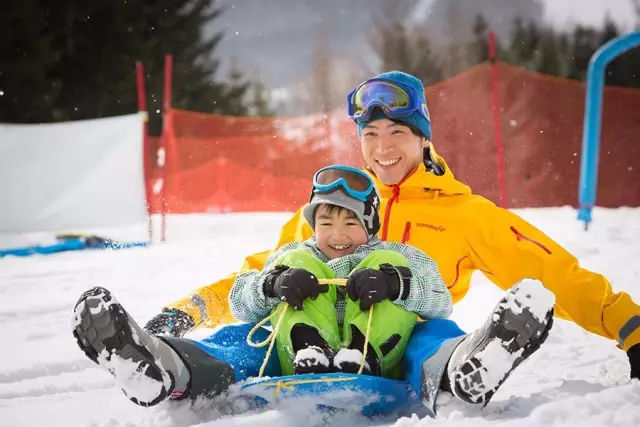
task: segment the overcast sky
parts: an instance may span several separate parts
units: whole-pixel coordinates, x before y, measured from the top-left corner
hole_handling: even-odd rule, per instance
[[[561,27],[565,25],[580,23],[595,25],[601,24],[608,11],[616,23],[620,24],[621,28],[631,32],[635,23],[635,14],[631,0],[543,0],[545,5],[545,17],[549,22],[553,22],[555,26]]]
[[[361,59],[364,68],[376,69],[376,59],[370,48],[371,10],[384,10],[385,0],[272,0],[263,2],[256,0],[220,0],[216,4],[227,8],[220,19],[212,22],[208,32],[224,31],[224,36],[215,55],[223,59],[219,76],[225,76],[232,63],[244,70],[253,70],[249,73],[254,80],[262,80],[268,88],[273,89],[294,83],[311,73],[313,52],[320,44],[319,40],[326,42],[332,54],[350,58],[357,57]],[[558,29],[569,29],[576,23],[600,28],[608,12],[621,32],[631,31],[636,23],[632,0],[539,0],[545,11],[532,13]],[[401,15],[407,14],[424,22],[435,0],[406,0],[393,3]],[[495,1],[497,8],[504,1]],[[502,8],[497,12],[506,12]]]

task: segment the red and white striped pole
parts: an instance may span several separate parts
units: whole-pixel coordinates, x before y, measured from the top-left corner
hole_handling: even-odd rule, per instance
[[[489,35],[489,57],[491,64],[492,107],[496,147],[498,180],[499,188],[499,205],[504,208],[508,207],[505,178],[502,134],[500,118],[498,90],[498,74],[496,56],[496,49],[494,32],[490,30]]]

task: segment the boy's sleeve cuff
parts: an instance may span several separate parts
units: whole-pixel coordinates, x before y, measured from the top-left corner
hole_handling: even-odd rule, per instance
[[[411,270],[409,268],[402,266],[394,266],[394,269],[398,275],[400,287],[399,288],[399,295],[397,299],[406,300],[409,295],[412,276]]]

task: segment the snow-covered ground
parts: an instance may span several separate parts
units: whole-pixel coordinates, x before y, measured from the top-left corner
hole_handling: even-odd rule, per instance
[[[223,426],[291,426],[320,424],[351,425],[392,424],[398,426],[446,425],[589,426],[637,426],[640,421],[640,381],[629,382],[629,368],[625,353],[617,349],[614,343],[585,332],[567,321],[557,320],[548,340],[538,353],[516,370],[484,410],[449,403],[442,406],[436,419],[412,417],[395,420],[372,420],[342,415],[331,417],[300,404],[292,408],[228,415],[228,410],[218,407],[192,411],[184,404],[166,404],[146,409],[130,403],[114,385],[114,380],[85,357],[77,347],[70,330],[72,309],[79,295],[88,288],[98,284],[110,289],[131,314],[142,323],[158,312],[162,305],[185,295],[195,288],[209,283],[238,267],[246,254],[273,246],[280,226],[289,214],[188,215],[169,218],[168,244],[118,251],[82,251],[24,258],[8,257],[0,259],[0,426],[175,426],[190,425]],[[640,209],[594,210],[595,221],[588,232],[583,231],[572,208],[518,210],[521,215],[544,230],[580,258],[583,266],[605,274],[616,289],[628,291],[640,301]],[[475,275],[469,296],[455,307],[454,317],[465,330],[479,326],[502,292],[480,275]]]

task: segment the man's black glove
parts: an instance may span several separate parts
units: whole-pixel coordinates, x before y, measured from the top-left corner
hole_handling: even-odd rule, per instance
[[[629,348],[627,352],[630,364],[630,376],[633,380],[633,378],[640,379],[640,344],[636,344]]]
[[[145,331],[153,335],[158,335],[165,334],[177,337],[181,337],[188,331],[194,327],[195,323],[193,317],[183,311],[175,309],[164,309],[163,312],[153,317],[144,327]]]
[[[278,265],[272,270],[268,274],[264,284],[264,295],[270,297],[276,297],[287,302],[297,310],[301,310],[305,299],[310,298],[315,300],[320,292],[328,292],[328,285],[320,285],[315,275],[304,269],[300,268],[291,268],[282,265]]]
[[[360,300],[360,309],[364,311],[368,310],[375,303],[381,302],[385,299],[395,300],[399,298],[401,279],[404,283],[403,290],[402,299],[406,299],[409,293],[411,274],[410,270],[405,267],[394,267],[389,264],[381,264],[378,270],[367,268],[356,270],[351,273],[348,278],[346,286],[348,297],[354,301]]]

